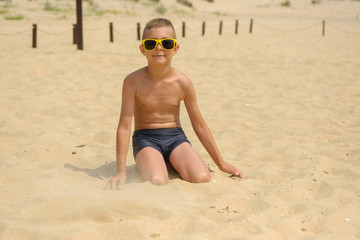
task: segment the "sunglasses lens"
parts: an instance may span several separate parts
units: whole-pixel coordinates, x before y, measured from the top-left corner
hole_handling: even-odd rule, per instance
[[[144,41],[144,48],[147,50],[151,50],[155,49],[157,42],[153,40],[148,40]]]
[[[166,40],[162,40],[162,47],[165,49],[170,50],[174,48],[175,42],[171,39],[164,39]]]

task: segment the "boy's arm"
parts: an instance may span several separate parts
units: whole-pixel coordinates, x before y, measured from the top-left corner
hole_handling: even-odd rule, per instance
[[[132,119],[134,111],[135,93],[134,81],[130,77],[126,77],[123,84],[122,95],[122,101],[120,117],[118,126],[117,130],[116,143],[116,152],[117,170],[117,174],[110,180],[108,184],[108,188],[112,189],[116,188],[117,183],[124,184],[126,177],[126,160],[128,151],[130,135],[131,133],[131,129]]]
[[[202,144],[216,164],[219,168],[221,170],[230,174],[243,178],[243,174],[236,167],[229,164],[224,161],[217,146],[213,137],[209,129],[202,116],[197,103],[195,90],[193,85],[190,79],[186,79],[184,86],[184,102],[192,125],[195,132]]]

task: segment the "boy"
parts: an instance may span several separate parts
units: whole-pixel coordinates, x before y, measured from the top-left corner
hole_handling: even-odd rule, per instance
[[[132,119],[134,115],[135,130],[132,138],[135,161],[141,178],[145,181],[149,181],[155,185],[167,185],[168,177],[166,162],[170,162],[183,180],[195,183],[210,182],[210,173],[205,163],[192,147],[181,128],[179,115],[180,111],[180,103],[183,99],[194,130],[203,145],[218,167],[223,171],[242,178],[242,173],[235,167],[225,162],[222,158],[210,131],[203,119],[197,104],[195,91],[191,80],[179,71],[171,67],[171,59],[179,50],[173,25],[169,20],[160,18],[149,21],[143,31],[142,42],[140,49],[141,53],[147,58],[148,66],[133,72],[124,79],[122,93],[122,102],[120,118],[117,133],[116,151],[117,167],[117,174],[108,183],[108,188],[114,189],[117,184],[123,185],[126,179],[126,160],[131,130]]]

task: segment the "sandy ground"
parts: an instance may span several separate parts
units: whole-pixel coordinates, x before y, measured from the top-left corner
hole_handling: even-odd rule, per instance
[[[193,145],[208,164],[211,171],[212,181],[205,184],[192,184],[182,181],[172,170],[168,186],[156,187],[139,180],[130,148],[127,163],[128,181],[121,191],[102,191],[107,182],[115,173],[115,134],[120,110],[122,79],[129,73],[145,65],[147,60],[139,53],[135,26],[159,15],[155,9],[158,5],[142,0],[136,4],[131,1],[105,1],[97,6],[102,9],[123,9],[121,13],[96,16],[84,2],[84,51],[78,51],[72,43],[72,25],[75,20],[74,12],[53,12],[42,10],[46,1],[13,1],[8,14],[23,14],[25,18],[19,21],[6,21],[0,14],[0,159],[0,239],[107,239],[313,239],[360,239],[360,57],[360,1],[322,1],[317,6],[307,1],[291,1],[291,7],[280,7],[280,1],[243,1],[227,0],[210,3],[200,0],[194,1],[194,10],[181,6],[174,1],[163,3],[168,11],[164,16],[172,19],[179,35],[180,51],[173,60],[173,65],[192,78],[197,91],[199,105],[225,159],[240,168],[247,178],[243,180],[234,179],[218,170],[195,136],[183,106],[182,125]],[[31,26],[34,22],[38,24],[38,48],[31,49]],[[111,20],[115,24],[115,43],[109,43],[108,25]],[[48,1],[55,6],[72,9],[73,1]],[[181,37],[182,20],[187,22],[186,38]],[[206,36],[201,36],[201,21],[207,21]],[[249,34],[249,18],[254,18],[253,33]],[[222,36],[217,35],[220,19],[224,25]],[[236,18],[239,22],[238,36],[233,33]],[[326,35],[322,36],[322,19],[326,20]]]

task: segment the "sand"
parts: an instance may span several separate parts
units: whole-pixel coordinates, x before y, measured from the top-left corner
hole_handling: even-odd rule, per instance
[[[0,177],[0,239],[105,239],[333,239],[360,239],[360,57],[360,30],[359,25],[360,1],[322,1],[316,5],[306,1],[291,1],[291,7],[281,7],[281,1],[243,1],[227,0],[210,3],[200,0],[193,1],[194,9],[184,7],[174,1],[163,3],[168,12],[161,15],[154,10],[158,5],[142,0],[138,3],[131,1],[104,1],[98,4],[98,9],[126,9],[121,13],[96,16],[84,1],[84,51],[78,51],[72,43],[72,24],[76,21],[73,11],[44,11],[45,1],[13,1],[8,14],[22,14],[25,18],[16,22],[0,18]],[[192,184],[182,181],[173,171],[167,187],[157,187],[140,181],[130,149],[127,161],[127,181],[121,191],[104,191],[105,184],[115,173],[115,134],[120,110],[122,80],[129,73],[145,65],[147,60],[139,53],[136,37],[136,25],[158,16],[170,17],[178,31],[180,51],[173,60],[173,66],[188,75],[194,82],[201,111],[213,134],[225,160],[242,170],[246,178],[239,180],[219,171],[194,134],[185,110],[182,105],[182,125],[189,139],[211,169],[212,180],[205,184]],[[33,22],[38,24],[38,48],[31,48],[31,29]],[[55,6],[72,9],[73,1],[47,1]],[[109,43],[108,22],[113,22],[116,30],[114,43]],[[182,20],[187,22],[186,38],[181,37]],[[207,22],[206,36],[201,36],[202,20]],[[224,26],[222,36],[217,35],[220,19]],[[238,36],[233,33],[236,18],[239,22]],[[249,34],[250,18],[254,18],[253,34]],[[326,20],[326,34],[322,37],[322,20]]]

